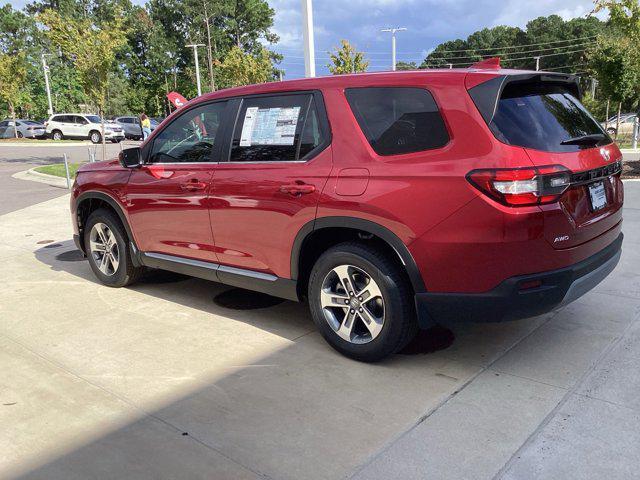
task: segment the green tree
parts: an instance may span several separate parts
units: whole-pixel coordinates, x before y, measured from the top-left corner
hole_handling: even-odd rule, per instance
[[[26,102],[27,98],[25,85],[26,81],[27,71],[25,64],[25,59],[23,54],[18,54],[12,55],[0,53],[0,99],[8,105],[10,115],[15,123],[17,107]],[[17,129],[14,134],[17,136]]]
[[[344,74],[365,72],[369,66],[369,62],[364,58],[364,54],[360,52],[346,40],[341,40],[341,47],[336,47],[333,52],[329,52],[331,64],[327,65],[330,72],[335,75],[340,74]]]
[[[528,22],[525,29],[506,26],[498,26],[474,32],[465,39],[457,39],[439,44],[425,59],[419,68],[445,67],[450,63],[458,67],[467,67],[481,59],[496,56],[501,57],[502,64],[507,68],[534,69],[536,63],[534,57],[540,56],[540,68],[555,71],[574,72],[584,68],[586,48],[595,41],[596,36],[606,31],[607,25],[595,17],[577,18],[566,21],[556,15],[545,17],[539,17]]]
[[[88,101],[92,102],[98,108],[100,113],[104,113],[106,103],[109,73],[114,70],[115,64],[116,52],[125,45],[126,37],[121,20],[117,16],[115,21],[98,26],[90,18],[77,20],[62,17],[55,10],[46,10],[39,15],[39,19],[48,29],[45,33],[54,46],[59,48],[66,57],[70,58],[80,77],[80,81]]]
[[[413,62],[408,62],[400,61],[396,63],[396,70],[402,71],[403,70],[414,70],[418,69],[417,63]]]
[[[605,97],[617,103],[621,103],[630,107],[634,105],[640,96],[640,56],[634,42],[627,37],[614,38],[601,37],[595,47],[588,52],[589,71],[596,77],[599,83],[599,88]]]
[[[243,52],[240,47],[234,46],[226,56],[224,60],[216,62],[216,68],[218,84],[221,88],[226,88],[244,85],[262,83],[273,80],[273,65],[268,51],[264,48],[256,54],[248,53]]]

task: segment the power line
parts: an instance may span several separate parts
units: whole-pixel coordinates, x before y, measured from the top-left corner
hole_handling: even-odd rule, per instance
[[[570,39],[552,41],[518,45],[511,45],[503,47],[496,47],[478,48],[454,50],[442,50],[434,53],[448,53],[471,52],[491,51],[509,49],[519,49],[533,46],[548,45],[552,45],[560,43],[574,42],[593,39],[597,37],[597,35],[593,35],[591,36],[581,37]],[[414,51],[398,52],[399,55],[415,55],[422,54],[429,50],[425,49],[420,51]],[[299,48],[291,47],[279,47],[276,45],[273,47],[279,50],[300,52]],[[388,55],[388,52],[376,51],[363,51],[363,53],[379,55]],[[530,53],[528,52],[516,52],[519,53]],[[555,47],[559,49],[563,47]]]
[[[501,57],[501,61],[508,62],[523,60],[531,60],[537,57],[544,58],[556,56],[561,55],[567,55],[575,53],[581,53],[586,51],[586,49],[581,49],[570,51],[556,53],[543,55],[530,56],[514,58],[502,59]],[[472,65],[477,62],[448,62],[453,64],[454,66],[459,65]],[[440,59],[433,59],[436,60],[442,60]]]
[[[591,42],[569,45],[548,48],[528,51],[524,52],[514,52],[501,54],[497,52],[491,55],[493,56],[499,56],[503,58],[508,55],[534,54],[561,49],[581,47],[591,45]],[[451,60],[470,59],[477,58],[477,54],[473,56],[445,57],[432,57],[432,59],[437,60]],[[441,53],[439,52],[432,52],[430,55]],[[497,47],[496,50],[500,50]]]
[[[549,45],[558,43],[573,42],[592,39],[597,38],[597,34],[592,36],[575,38],[574,39],[570,39],[553,41],[536,43],[519,45],[515,45],[503,47],[491,47],[479,49],[475,49],[447,50],[443,50],[436,52],[430,52],[433,53],[446,53],[469,52],[490,51],[502,49],[515,49],[528,47],[532,46]],[[518,52],[521,53],[530,53],[528,52]]]

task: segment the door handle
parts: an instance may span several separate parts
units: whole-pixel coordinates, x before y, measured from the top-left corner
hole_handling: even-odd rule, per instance
[[[207,185],[206,183],[198,181],[197,179],[196,179],[191,180],[191,181],[183,183],[180,184],[180,188],[185,191],[195,191],[202,190],[206,189]]]
[[[287,193],[294,196],[297,196],[305,194],[310,194],[315,192],[315,185],[294,183],[292,184],[283,185],[279,188],[281,193]]]

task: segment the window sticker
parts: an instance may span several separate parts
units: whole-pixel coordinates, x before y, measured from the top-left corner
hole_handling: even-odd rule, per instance
[[[246,111],[239,146],[265,145],[293,145],[295,140],[295,135],[301,106],[283,108],[279,107],[273,108],[267,108],[249,107]]]

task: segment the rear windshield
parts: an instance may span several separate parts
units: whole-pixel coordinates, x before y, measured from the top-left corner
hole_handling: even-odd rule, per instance
[[[586,147],[578,145],[561,145],[564,141],[585,135],[604,134],[605,138],[599,145],[611,143],[611,139],[606,134],[601,126],[575,97],[561,86],[538,84],[512,84],[506,86],[500,99],[490,127],[495,136],[501,141],[507,144],[549,152],[574,152]]]

